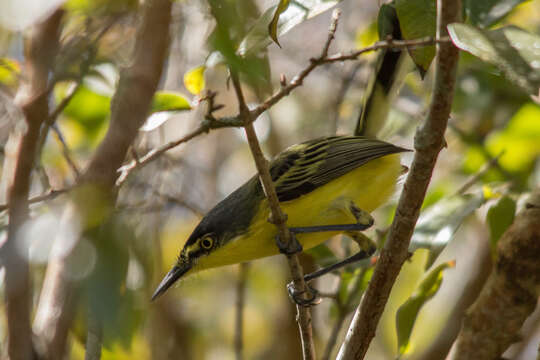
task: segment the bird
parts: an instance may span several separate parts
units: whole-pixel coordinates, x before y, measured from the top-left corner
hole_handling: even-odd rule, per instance
[[[290,255],[295,252],[312,248],[339,233],[354,234],[371,226],[373,222],[370,213],[383,204],[394,194],[397,182],[403,171],[399,154],[409,150],[380,140],[358,136],[332,136],[314,139],[290,146],[272,160],[269,165],[270,173],[282,211],[287,215],[287,225],[293,236],[291,243],[296,244],[296,248],[287,247],[280,241],[276,226],[269,221],[271,213],[268,202],[258,176],[254,176],[220,202],[204,216],[186,241],[176,262],[160,283],[152,296],[152,301],[159,297],[179,279],[202,270],[249,261],[282,253]]]

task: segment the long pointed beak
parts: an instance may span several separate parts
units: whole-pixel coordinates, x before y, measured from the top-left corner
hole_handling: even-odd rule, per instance
[[[151,299],[153,301],[162,294],[170,287],[183,275],[192,267],[188,265],[182,266],[174,266],[167,274],[162,280],[156,289]]]

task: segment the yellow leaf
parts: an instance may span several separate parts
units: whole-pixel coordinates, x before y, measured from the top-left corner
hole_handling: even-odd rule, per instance
[[[195,95],[197,95],[205,88],[204,72],[206,68],[204,65],[193,68],[184,74],[184,85],[189,92]]]

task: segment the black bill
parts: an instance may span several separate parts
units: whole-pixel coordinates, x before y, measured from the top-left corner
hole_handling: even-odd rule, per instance
[[[174,266],[161,281],[151,298],[152,302],[154,300],[162,294],[175,282],[190,269],[190,266],[187,265],[183,266]]]

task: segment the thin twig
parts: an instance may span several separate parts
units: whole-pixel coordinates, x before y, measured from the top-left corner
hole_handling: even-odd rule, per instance
[[[161,156],[168,151],[200,135],[209,131],[210,127],[205,121],[198,128],[178,140],[170,142],[158,148],[152,150],[137,160],[134,160],[118,169],[121,174],[116,181],[116,186],[121,187],[126,180],[130,173],[143,167]]]
[[[493,156],[489,152],[484,145],[481,139],[477,136],[472,134],[468,134],[463,130],[458,127],[454,122],[450,122],[448,126],[460,139],[462,141],[467,144],[478,147],[481,152],[483,156],[491,162],[493,160]],[[493,167],[502,174],[505,178],[515,182],[517,181],[516,177],[503,167],[498,161],[497,161],[493,163]]]
[[[296,88],[302,85],[305,78],[316,68],[325,64],[350,60],[355,60],[360,56],[369,52],[376,51],[382,49],[395,49],[410,48],[433,45],[437,43],[447,43],[450,39],[444,38],[437,40],[430,38],[425,38],[421,39],[396,41],[380,41],[373,45],[351,53],[347,55],[337,54],[331,56],[327,56],[327,50],[325,42],[325,49],[321,55],[315,59],[311,59],[309,65],[301,71],[288,84],[283,76],[281,89],[262,103],[248,112],[250,121],[254,121],[264,112],[273,106],[286,96],[287,96]],[[121,173],[117,181],[117,187],[121,187],[130,174],[158,158],[163,154],[172,149],[214,129],[233,127],[240,127],[244,126],[240,114],[230,117],[213,118],[212,112],[222,109],[223,105],[213,105],[213,98],[216,93],[212,93],[206,99],[210,100],[207,114],[205,120],[194,130],[180,139],[170,142],[152,150],[140,158],[138,163],[134,160],[123,166],[118,171]]]
[[[53,124],[52,123],[51,128],[57,137],[61,145],[62,149],[62,153],[66,161],[72,170],[75,175],[75,178],[78,179],[81,173],[79,168],[73,159],[73,157],[69,148],[61,131],[57,125],[58,124]]]
[[[270,175],[268,161],[263,154],[253,126],[253,122],[250,117],[250,113],[244,98],[239,79],[237,73],[231,72],[231,77],[238,100],[240,109],[240,113],[244,120],[244,126],[249,145],[257,168],[262,185],[268,201],[271,212],[272,221],[278,229],[280,240],[287,244],[292,241],[291,235],[286,225],[286,216],[282,211],[279,205],[279,201]],[[304,360],[315,360],[315,353],[311,323],[311,314],[309,308],[297,305],[297,320],[299,324]],[[296,254],[287,257],[296,292],[306,294],[306,286],[303,277],[303,271]]]
[[[241,263],[239,267],[239,272],[236,287],[236,306],[235,329],[235,340],[234,342],[235,356],[237,360],[241,360],[244,359],[243,347],[243,339],[244,329],[243,325],[244,319],[244,312],[246,292],[246,286],[248,274],[249,267],[249,263]]]
[[[72,189],[70,188],[63,188],[65,189],[60,189],[54,190],[52,189],[41,195],[36,196],[29,199],[28,200],[28,204],[32,204],[41,202],[53,199],[62,194],[67,192]],[[0,212],[4,211],[8,208],[8,204],[1,204],[0,207]]]
[[[490,161],[484,164],[482,168],[475,174],[468,179],[455,193],[455,195],[462,195],[481,179],[489,170],[498,165],[498,160],[505,154],[505,149],[496,156],[490,159]]]
[[[374,336],[378,323],[389,297],[391,289],[403,264],[408,257],[408,247],[432,174],[438,155],[445,144],[444,136],[452,104],[459,51],[451,44],[446,41],[437,43],[434,90],[429,113],[425,122],[418,130],[415,137],[415,156],[405,184],[387,240],[382,250],[368,288],[360,305],[356,311],[346,337],[337,356],[339,360],[363,359]],[[437,0],[437,39],[447,35],[447,24],[459,21],[461,14],[461,2],[457,0]]]
[[[233,85],[239,104],[239,112],[240,116],[243,121],[247,139],[258,171],[261,182],[267,198],[271,212],[272,221],[277,227],[281,241],[287,244],[293,241],[291,234],[286,225],[287,217],[282,211],[279,204],[279,200],[270,175],[268,162],[263,153],[253,126],[253,122],[257,116],[253,111],[250,111],[245,100],[237,73],[231,71],[231,77]],[[313,339],[311,313],[308,307],[297,305],[297,320],[299,324],[304,360],[315,360],[315,349]],[[307,289],[303,276],[303,270],[299,262],[297,254],[287,256],[292,277],[294,289],[296,293],[308,296]],[[328,38],[323,48],[320,59],[326,58],[330,44],[334,38],[340,13],[340,10],[334,10],[332,17],[332,21],[329,30]],[[313,60],[312,60],[310,67],[315,65]]]

